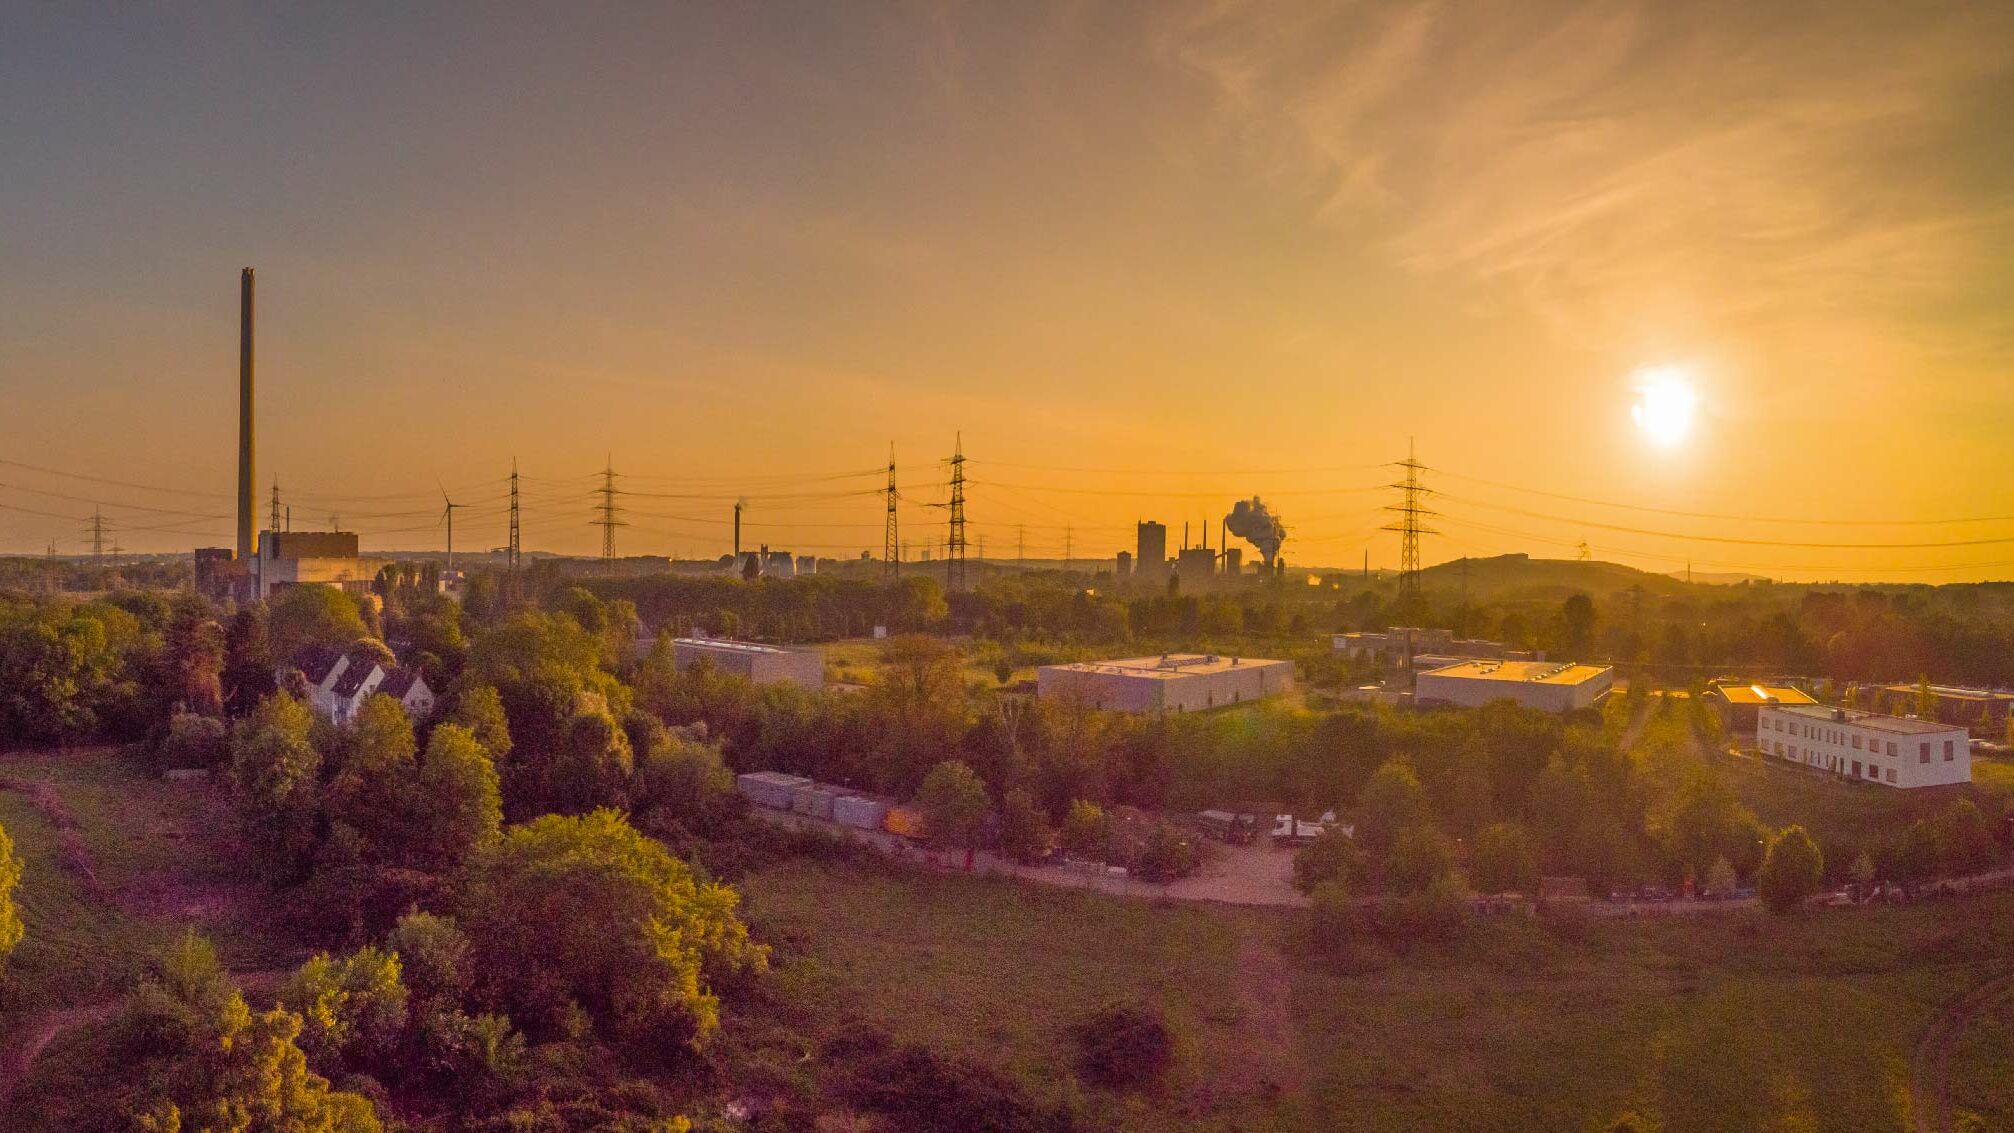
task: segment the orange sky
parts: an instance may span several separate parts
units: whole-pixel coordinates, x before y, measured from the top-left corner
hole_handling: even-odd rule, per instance
[[[2014,6],[1039,4],[752,5],[540,16],[490,7],[327,13],[13,11],[0,17],[0,459],[192,494],[75,480],[0,462],[0,550],[81,549],[79,517],[103,503],[130,549],[226,541],[233,470],[236,269],[260,273],[261,483],[277,477],[301,527],[339,517],[377,548],[438,547],[436,481],[473,506],[456,520],[461,547],[501,543],[498,481],[515,455],[528,477],[527,545],[577,553],[598,548],[584,493],[606,457],[638,492],[623,551],[723,552],[731,499],[749,498],[749,540],[846,555],[881,544],[877,469],[896,442],[912,555],[940,532],[941,458],[962,429],[988,554],[1094,554],[1128,547],[1134,519],[1219,518],[1237,495],[1263,494],[1288,521],[1290,562],[1394,565],[1379,486],[1414,437],[1447,517],[1427,559],[1515,550],[1571,557],[1576,543],[1633,565],[1848,579],[2014,577],[2014,521],[1927,525],[1929,519],[2014,516],[2007,435],[2014,416]],[[1656,364],[1688,368],[1702,414],[1684,444],[1656,449],[1631,425],[1632,374]],[[1973,544],[1968,547],[1783,547],[1767,543]],[[1624,510],[1595,500],[1753,520]]]

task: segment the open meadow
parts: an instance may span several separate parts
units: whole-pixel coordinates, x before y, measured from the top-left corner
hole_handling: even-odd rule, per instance
[[[1753,913],[1593,924],[1562,934],[1525,919],[1480,925],[1465,942],[1396,956],[1368,943],[1343,972],[1308,957],[1293,913],[1142,904],[991,879],[902,874],[875,867],[795,862],[744,879],[752,922],[780,944],[778,970],[794,991],[908,1037],[983,1058],[1051,1089],[1069,1088],[1069,1022],[1111,999],[1141,999],[1161,1006],[1181,1036],[1182,1061],[1159,1092],[1099,1103],[1113,1128],[1221,1130],[1598,1130],[1627,1112],[1666,1130],[1911,1129],[1910,1066],[1916,1041],[1942,1006],[2006,966],[2014,951],[2014,897],[2000,895],[1899,909],[1815,911],[1784,920]],[[2003,1116],[2013,1104],[2004,1069],[1988,1065],[2007,1042],[2005,1025],[1964,1036],[1952,1069],[1952,1096],[1966,1109]]]

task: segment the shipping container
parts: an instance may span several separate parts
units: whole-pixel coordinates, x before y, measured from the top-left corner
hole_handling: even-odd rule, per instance
[[[832,811],[833,820],[845,826],[866,830],[881,830],[890,804],[885,800],[859,795],[846,795],[834,800]]]
[[[843,794],[842,789],[821,784],[811,783],[796,788],[792,797],[791,809],[796,813],[819,819],[828,820],[832,818],[834,800]]]
[[[808,778],[771,771],[739,774],[736,779],[737,791],[756,804],[781,810],[791,810],[794,794],[798,789],[811,783]]]
[[[909,838],[923,838],[925,830],[924,816],[921,811],[911,806],[895,805],[886,810],[883,821],[883,829],[890,833]]]

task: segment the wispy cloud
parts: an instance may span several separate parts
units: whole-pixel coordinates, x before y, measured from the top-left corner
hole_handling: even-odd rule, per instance
[[[1221,2],[1183,11],[1155,31],[1160,56],[1209,83],[1222,109],[1212,128],[1247,151],[1261,172],[1307,194],[1314,214],[1336,231],[1379,242],[1402,267],[1499,286],[1574,340],[1599,348],[1660,330],[1738,336],[1795,350],[1844,343],[1862,360],[1870,347],[1896,362],[1920,352],[2007,343],[2002,315],[1926,322],[1923,312],[1962,297],[2014,238],[2014,149],[1989,92],[2014,74],[2014,7],[1985,4],[1875,8],[1780,4],[1322,5],[1286,14],[1275,4]]]

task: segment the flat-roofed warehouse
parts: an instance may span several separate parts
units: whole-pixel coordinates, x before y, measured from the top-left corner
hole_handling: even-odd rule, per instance
[[[1076,697],[1097,708],[1128,712],[1184,712],[1249,702],[1290,691],[1293,686],[1293,664],[1289,661],[1196,654],[1171,654],[1162,656],[1044,666],[1037,673],[1038,696],[1047,699]]]
[[[1443,703],[1475,707],[1500,699],[1509,699],[1530,708],[1561,713],[1597,705],[1613,688],[1613,671],[1610,667],[1585,664],[1516,661],[1472,660],[1417,674],[1414,695],[1416,704]]]
[[[824,658],[818,651],[714,638],[674,638],[674,664],[682,670],[704,658],[720,671],[745,678],[756,684],[792,682],[811,689],[822,688],[824,679]]]

